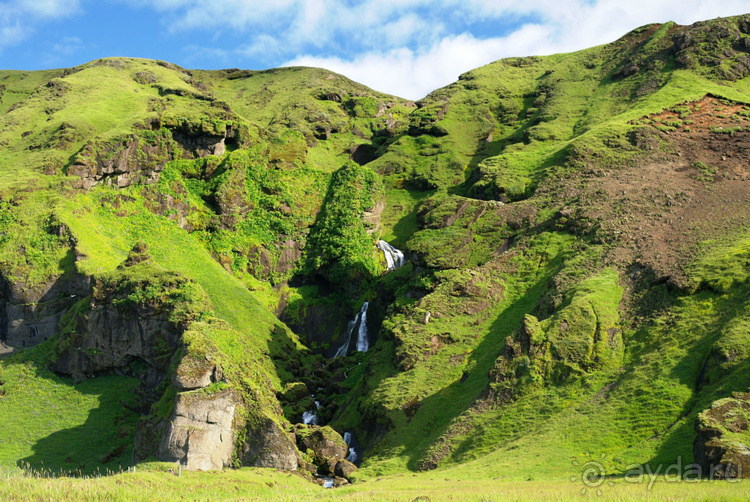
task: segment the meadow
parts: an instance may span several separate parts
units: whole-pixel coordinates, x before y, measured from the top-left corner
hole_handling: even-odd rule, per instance
[[[405,474],[382,478],[374,478],[336,489],[322,488],[295,474],[265,469],[245,469],[206,473],[182,472],[179,476],[170,471],[171,467],[162,463],[141,468],[135,473],[125,473],[85,479],[67,478],[56,479],[6,474],[0,483],[0,499],[11,501],[55,500],[60,502],[99,501],[230,501],[325,502],[329,501],[378,502],[488,502],[527,501],[558,502],[592,500],[607,502],[652,501],[656,502],[745,501],[750,497],[750,483],[746,481],[733,482],[719,481],[687,481],[674,477],[644,475],[643,479],[606,478],[587,485],[578,478],[551,480],[505,480],[500,473],[495,479],[467,477],[448,470],[424,474]]]

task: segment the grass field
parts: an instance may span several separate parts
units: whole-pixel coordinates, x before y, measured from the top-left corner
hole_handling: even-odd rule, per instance
[[[647,500],[656,502],[683,501],[746,501],[750,496],[750,482],[702,481],[687,481],[676,477],[608,478],[585,484],[574,474],[568,479],[541,481],[507,481],[500,474],[494,479],[457,478],[451,470],[434,472],[428,475],[407,474],[384,478],[377,478],[334,489],[322,488],[294,474],[262,469],[247,469],[204,473],[184,472],[179,477],[168,470],[171,466],[160,464],[134,473],[122,473],[111,476],[85,479],[67,478],[54,479],[4,475],[0,480],[0,499],[11,501],[55,500],[60,502],[153,500],[158,501],[271,501],[288,502],[321,501],[416,502],[446,502],[563,501],[595,500],[624,502]]]

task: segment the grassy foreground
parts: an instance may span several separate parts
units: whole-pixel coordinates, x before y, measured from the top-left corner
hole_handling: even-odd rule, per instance
[[[734,501],[747,500],[750,495],[750,482],[701,481],[693,482],[672,478],[649,479],[648,475],[639,480],[616,479],[603,481],[599,486],[585,486],[577,476],[566,480],[534,481],[509,481],[501,479],[454,479],[449,470],[428,474],[408,474],[375,479],[336,489],[323,489],[294,474],[265,469],[245,469],[206,473],[184,472],[178,478],[162,464],[136,473],[123,473],[106,477],[84,479],[66,478],[38,478],[7,474],[0,478],[0,499],[11,501],[44,500],[67,501],[195,500],[292,501],[432,501],[502,501],[515,500],[563,501],[574,500],[631,501],[641,500],[664,501]]]

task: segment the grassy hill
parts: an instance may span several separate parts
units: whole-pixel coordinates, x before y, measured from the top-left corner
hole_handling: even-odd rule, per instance
[[[38,72],[0,71],[0,267],[4,288],[1,340],[16,350],[0,359],[0,417],[10,425],[0,431],[0,466],[13,472],[30,468],[89,473],[129,467],[144,430],[165,426],[181,395],[221,396],[230,391],[241,397],[237,431],[270,421],[292,439],[303,412],[318,400],[319,416],[339,432],[355,431],[365,456],[348,493],[354,497],[386,475],[399,490],[400,477],[415,474],[424,486],[450,479],[488,483],[487,494],[500,489],[491,481],[568,480],[593,460],[609,474],[622,476],[636,465],[692,464],[696,417],[713,402],[749,387],[747,313],[749,265],[750,18],[743,16],[686,25],[647,25],[612,43],[570,54],[502,60],[469,72],[416,103],[379,93],[326,69],[188,71],[166,62],[118,58],[102,59],[72,69]],[[152,313],[181,335],[175,347],[153,347],[159,357],[131,355],[126,366],[69,374],[58,370],[71,345],[94,361],[102,355],[81,341],[82,331],[104,306]],[[332,360],[365,300],[372,349]],[[221,370],[203,391],[178,388],[175,380],[203,359]],[[375,244],[381,237],[405,251],[409,263],[390,272]],[[235,466],[246,438],[238,433]],[[157,369],[161,384],[148,387]],[[91,282],[88,294],[75,281]]]

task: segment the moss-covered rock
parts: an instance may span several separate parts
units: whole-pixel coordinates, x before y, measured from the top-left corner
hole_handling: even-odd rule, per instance
[[[693,451],[695,462],[701,466],[703,476],[713,479],[727,479],[750,478],[750,392],[741,393],[737,392],[730,397],[718,400],[712,403],[710,408],[700,413],[696,419],[695,428],[697,435],[694,442]]]
[[[313,463],[318,468],[318,472],[322,474],[333,474],[337,463],[346,458],[348,452],[348,448],[341,435],[329,426],[310,426],[298,424],[295,428],[297,436],[297,443],[300,449],[313,457]]]

